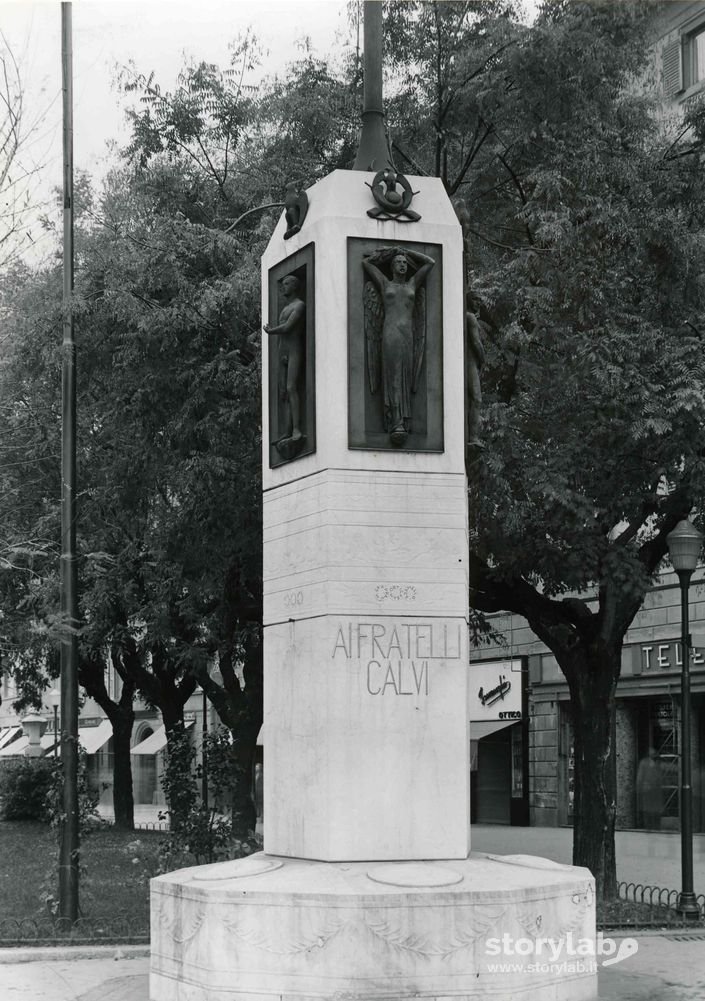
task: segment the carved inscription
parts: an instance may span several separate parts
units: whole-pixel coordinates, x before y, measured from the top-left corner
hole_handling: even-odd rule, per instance
[[[381,584],[376,586],[375,591],[375,595],[378,601],[382,602],[386,599],[390,599],[394,601],[405,600],[414,601],[416,598],[416,587],[412,585],[400,585],[396,584],[388,585]]]
[[[374,696],[411,696],[424,697],[430,695],[430,662],[460,659],[462,652],[462,640],[461,625],[456,623],[424,622],[405,623],[353,622],[339,625],[334,640],[331,657],[360,662],[362,679],[368,694]]]

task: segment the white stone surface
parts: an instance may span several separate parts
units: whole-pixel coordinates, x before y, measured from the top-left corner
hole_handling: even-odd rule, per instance
[[[285,221],[282,214],[262,260],[262,317],[268,318],[268,269],[314,241],[315,245],[316,301],[315,306],[316,453],[270,470],[266,448],[263,467],[263,488],[268,489],[326,468],[464,473],[464,375],[463,358],[464,312],[462,272],[462,238],[460,225],[439,178],[407,176],[416,194],[411,205],[423,217],[416,223],[379,222],[367,216],[367,210],[375,205],[368,185],[373,179],[373,173],[336,170],[308,190],[309,210],[301,232],[284,241]],[[348,448],[348,313],[347,240],[352,237],[379,239],[390,245],[400,242],[437,243],[443,247],[443,358],[444,452],[440,454],[416,453],[400,450],[379,452]],[[263,379],[263,413],[266,438],[269,402],[267,379]],[[269,337],[263,336],[262,372],[268,372]]]
[[[268,311],[268,270],[312,242],[315,246],[315,343],[316,453],[270,470],[265,448],[264,473],[265,848],[269,853],[313,859],[386,860],[465,858],[469,850],[469,749],[467,711],[468,535],[463,436],[464,416],[462,245],[460,226],[441,182],[433,178],[409,177],[421,221],[409,224],[370,219],[366,211],[374,205],[369,186],[374,174],[338,170],[308,190],[309,211],[301,232],[286,242],[281,218],[262,261],[264,317]],[[423,453],[402,449],[381,452],[348,448],[348,242],[353,237],[442,247],[443,452]],[[336,637],[368,630],[354,653]],[[389,643],[395,629],[413,631],[413,644]],[[263,402],[264,440],[269,441],[267,385]],[[267,371],[269,338],[263,337],[263,371]],[[438,653],[451,634],[455,648]]]
[[[264,499],[264,624],[329,614],[391,614],[468,616],[467,500],[465,475],[378,471],[373,477],[368,471],[332,469],[312,475],[267,492]]]
[[[587,870],[561,866],[542,860],[542,868],[473,856],[469,860],[426,863],[419,867],[419,886],[408,885],[409,864],[398,863],[400,885],[370,879],[370,871],[394,869],[361,863],[329,864],[285,859],[282,866],[257,875],[234,877],[232,863],[223,863],[223,880],[196,881],[197,869],[183,870],[152,880],[152,945],[150,1001],[308,1001],[338,998],[354,1001],[400,1001],[412,998],[463,1001],[594,1001],[597,997],[597,972],[580,972],[578,962],[587,967],[586,957],[571,953],[579,943],[595,943],[594,881]],[[506,935],[512,952],[495,955]],[[428,885],[428,870],[436,871],[438,885]],[[521,940],[524,956],[513,948]],[[496,963],[510,964],[500,973]],[[549,953],[546,939],[555,943]]]
[[[463,697],[467,675],[467,632],[465,618],[362,616],[324,616],[272,625],[266,631],[264,790],[264,839],[267,853],[328,860],[465,858],[469,850],[469,750],[467,702]]]

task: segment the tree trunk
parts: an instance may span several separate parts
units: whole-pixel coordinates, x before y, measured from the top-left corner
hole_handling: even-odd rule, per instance
[[[234,750],[237,764],[233,785],[233,798],[232,815],[233,831],[236,837],[243,839],[256,830],[256,805],[254,797],[254,769],[256,741],[257,734],[248,733],[249,727],[243,727],[237,736]]]
[[[194,768],[195,752],[183,720],[183,701],[166,697],[161,707],[167,738],[166,766],[162,781],[168,808],[170,827],[172,834],[179,835],[187,828],[189,816],[195,805],[198,798]]]
[[[258,622],[258,628],[246,636],[240,653],[242,657],[244,688],[240,683],[233,667],[233,646],[229,644],[221,651],[219,662],[223,685],[218,685],[206,675],[199,678],[222,723],[233,733],[233,752],[236,764],[232,782],[232,821],[234,835],[243,840],[256,828],[256,806],[254,790],[254,768],[257,738],[262,724],[263,712],[262,694],[263,678],[263,653],[261,627]]]
[[[79,665],[79,680],[89,696],[94,699],[109,719],[113,730],[113,799],[115,826],[127,830],[134,830],[134,807],[130,743],[134,717],[134,702],[135,682],[118,671],[122,681],[122,690],[119,701],[115,702],[109,695],[105,683],[106,665],[102,655],[89,650],[81,659]]]
[[[599,650],[582,651],[579,665],[572,664],[566,671],[571,695],[574,737],[574,814],[573,865],[588,867],[595,878],[597,895],[601,900],[615,898],[617,889],[614,834],[616,817],[615,698],[616,683],[619,673],[620,651],[608,653],[602,646]]]
[[[134,830],[134,809],[133,786],[130,750],[130,743],[134,719],[134,712],[131,707],[129,712],[122,711],[114,715],[111,719],[113,730],[113,799],[115,826],[120,829],[127,830]]]

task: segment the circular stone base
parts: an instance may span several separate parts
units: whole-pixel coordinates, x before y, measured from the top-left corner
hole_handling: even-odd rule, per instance
[[[436,887],[453,885],[463,880],[463,874],[441,864],[425,863],[392,863],[375,866],[367,871],[368,878],[376,882],[399,887]]]
[[[451,998],[455,1001],[593,1001],[596,997],[594,882],[589,871],[530,857],[473,855],[467,860],[408,863],[326,863],[257,854],[241,860],[182,870],[152,879],[151,1001],[322,1001],[337,998],[362,1001]]]
[[[237,860],[201,866],[193,872],[193,878],[196,882],[203,881],[226,881],[260,875],[267,872],[281,868],[285,864],[281,860],[265,857],[262,852],[255,855]]]

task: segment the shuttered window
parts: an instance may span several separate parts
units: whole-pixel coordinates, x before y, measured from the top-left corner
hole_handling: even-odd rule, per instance
[[[683,73],[681,40],[677,39],[666,44],[662,51],[663,74],[664,90],[666,96],[674,95],[683,89]]]

